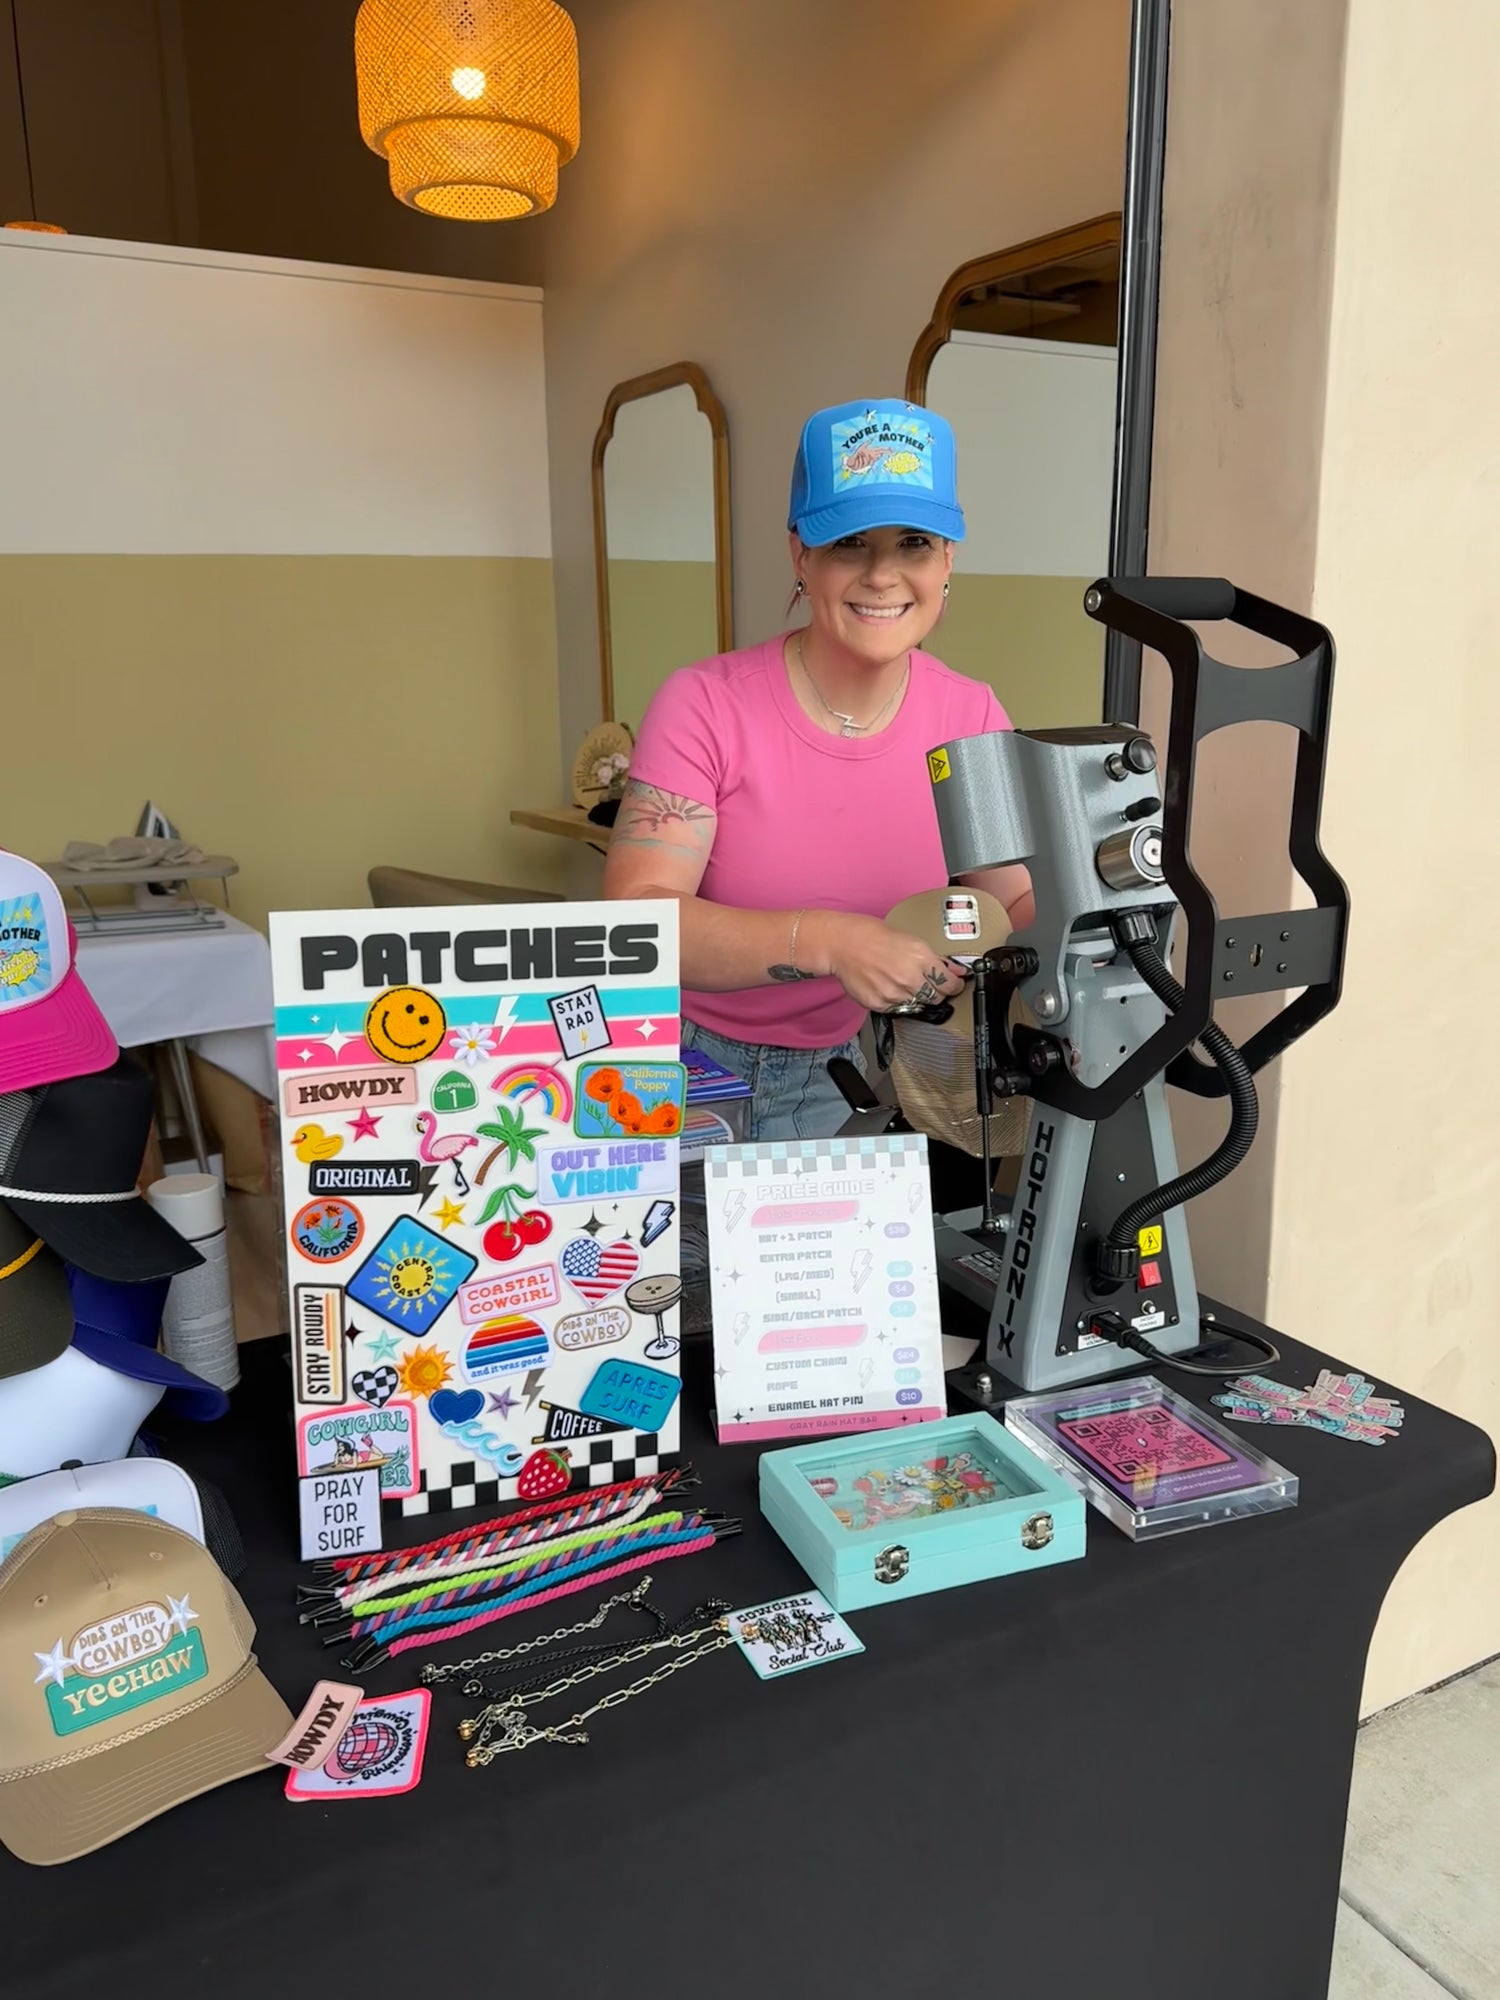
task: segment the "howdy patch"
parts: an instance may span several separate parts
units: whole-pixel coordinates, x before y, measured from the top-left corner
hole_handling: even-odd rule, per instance
[[[54,1732],[61,1737],[107,1722],[169,1693],[173,1688],[204,1679],[208,1672],[208,1661],[197,1617],[187,1596],[179,1599],[168,1594],[166,1603],[150,1600],[77,1632],[66,1646],[60,1637],[50,1653],[34,1655],[40,1669],[34,1679],[44,1690]]]
[[[316,1109],[327,1111],[348,1107],[355,1111],[375,1104],[382,1108],[417,1104],[417,1082],[413,1072],[391,1069],[368,1069],[354,1072],[318,1072],[290,1076],[284,1084],[283,1098],[286,1114],[296,1117]]]
[[[837,493],[864,485],[901,485],[931,490],[934,484],[932,466],[932,435],[930,425],[916,412],[896,420],[871,413],[862,418],[834,424],[831,429],[834,486]]]

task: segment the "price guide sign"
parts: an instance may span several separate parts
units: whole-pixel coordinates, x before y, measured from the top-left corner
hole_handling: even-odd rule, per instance
[[[711,1148],[704,1167],[709,1231],[719,1438],[728,1442],[826,1434],[923,1423],[947,1415],[926,1142],[922,1134],[885,1135]]]

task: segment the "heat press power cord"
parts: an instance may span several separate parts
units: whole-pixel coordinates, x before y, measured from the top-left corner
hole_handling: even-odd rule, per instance
[[[1140,1228],[1222,1182],[1247,1157],[1258,1128],[1258,1099],[1253,1076],[1240,1051],[1216,1024],[1210,1022],[1198,1039],[1225,1081],[1230,1103],[1230,1123],[1221,1144],[1204,1161],[1168,1183],[1133,1200],[1120,1213],[1104,1240],[1103,1250],[1135,1259]],[[1147,913],[1135,913],[1116,924],[1116,936],[1145,985],[1170,1013],[1178,1013],[1186,1004],[1186,995],[1157,949],[1155,922]],[[1195,1363],[1166,1355],[1117,1316],[1121,1323],[1109,1329],[1118,1341],[1155,1363],[1208,1377],[1242,1374],[1243,1363],[1224,1367]],[[1279,1349],[1261,1336],[1236,1327],[1234,1336],[1258,1350],[1270,1364],[1279,1360]]]

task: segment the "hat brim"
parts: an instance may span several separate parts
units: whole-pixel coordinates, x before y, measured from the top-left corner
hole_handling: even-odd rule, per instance
[[[54,1769],[0,1784],[0,1841],[20,1860],[39,1866],[57,1865],[97,1850],[180,1804],[242,1777],[279,1768],[268,1764],[265,1755],[288,1733],[292,1712],[255,1666],[244,1679],[209,1703],[134,1739]]]
[[[74,964],[48,997],[3,1016],[7,1030],[0,1042],[0,1093],[27,1089],[108,1069],[119,1057],[117,1041]]]
[[[806,547],[823,547],[847,535],[882,527],[902,527],[920,530],[954,542],[965,540],[967,526],[961,509],[924,496],[920,489],[884,487],[847,493],[826,507],[808,510],[790,524]]]
[[[0,1380],[31,1371],[58,1358],[68,1348],[74,1330],[71,1297],[61,1263],[43,1241],[41,1249],[0,1282]]]
[[[126,1283],[139,1283],[170,1277],[203,1264],[203,1256],[140,1195],[117,1202],[66,1204],[8,1198],[9,1205],[61,1258],[91,1276]]]
[[[163,1403],[171,1413],[192,1421],[214,1421],[229,1411],[229,1397],[223,1389],[186,1369],[166,1354],[129,1338],[79,1321],[71,1329],[72,1345],[88,1359],[125,1377],[163,1388]]]

